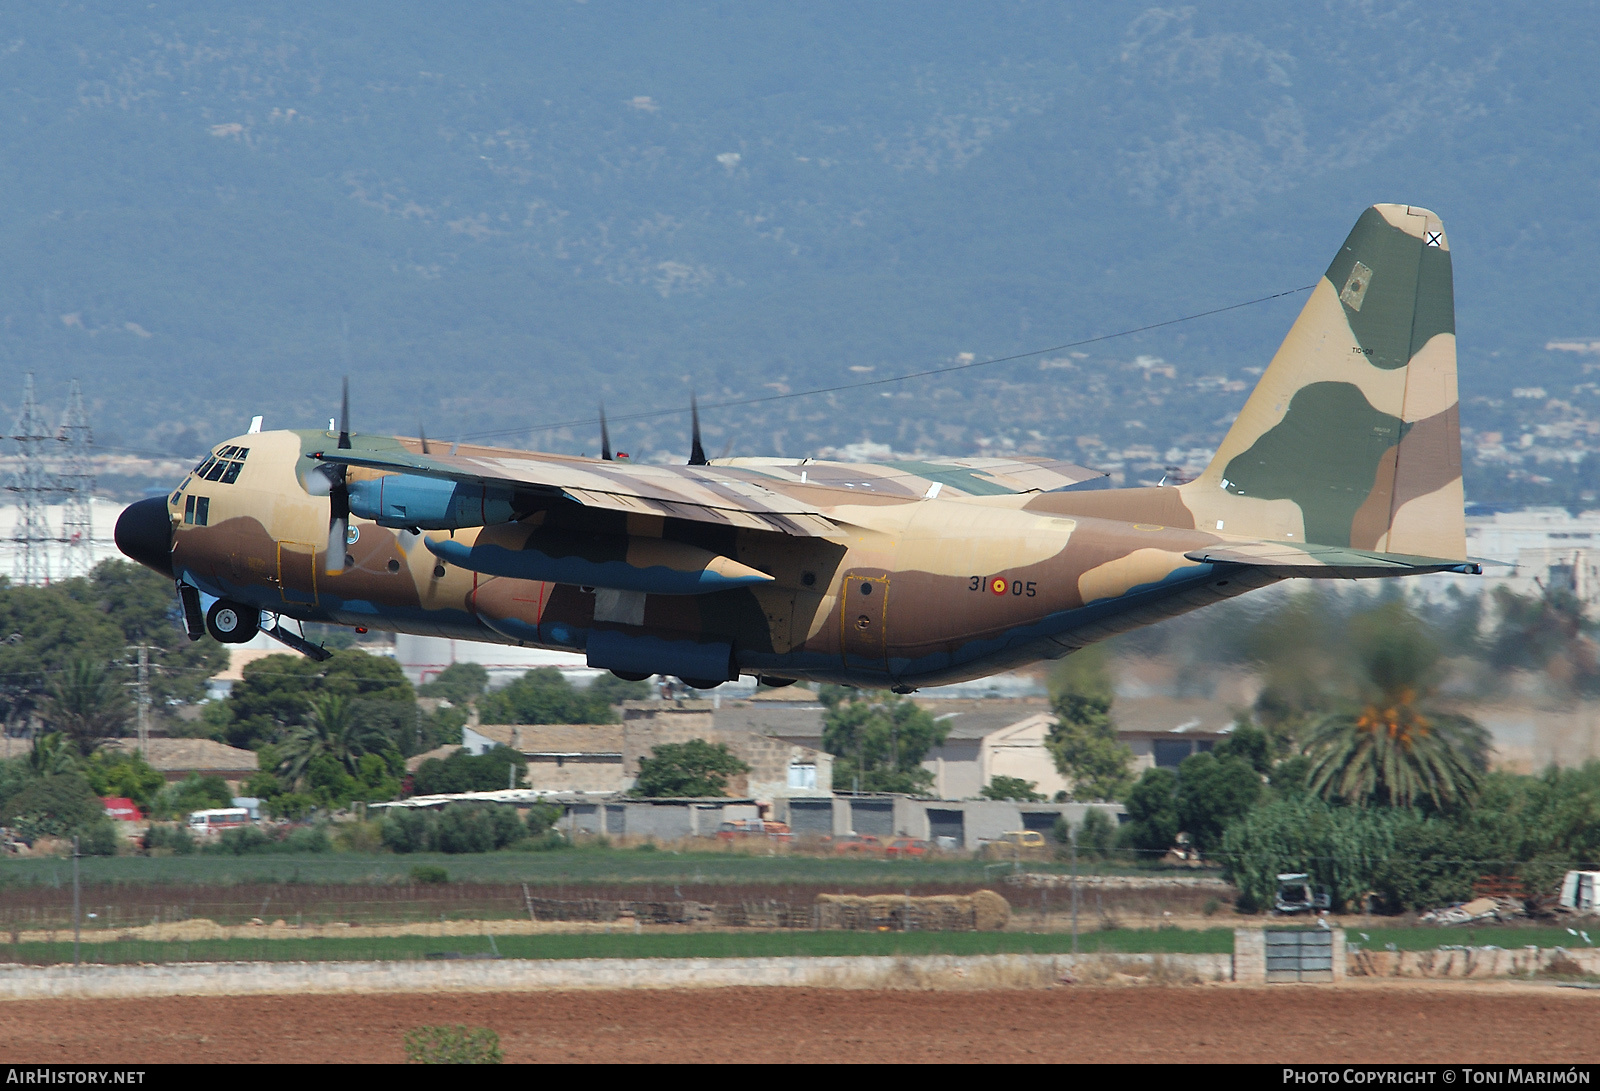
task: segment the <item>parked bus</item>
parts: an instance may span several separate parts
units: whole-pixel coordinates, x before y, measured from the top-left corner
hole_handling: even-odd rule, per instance
[[[249,811],[244,808],[223,808],[196,811],[189,814],[187,824],[192,833],[201,834],[248,825],[250,821]]]

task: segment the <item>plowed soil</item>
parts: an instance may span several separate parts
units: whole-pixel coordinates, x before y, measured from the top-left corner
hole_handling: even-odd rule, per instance
[[[985,1062],[1180,1061],[1314,1063],[1579,1063],[1600,1061],[1600,993],[1552,988],[1477,986],[1419,988],[1375,987],[1060,988],[1046,991],[944,992],[866,992],[794,989],[223,998],[88,1001],[70,1000],[0,1003],[0,1062],[77,1063],[402,1062],[404,1032],[424,1023],[489,1026],[500,1036],[506,1062]]]

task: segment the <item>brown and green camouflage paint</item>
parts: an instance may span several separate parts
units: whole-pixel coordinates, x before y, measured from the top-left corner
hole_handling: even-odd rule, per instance
[[[425,450],[419,440],[356,435],[350,451],[336,450],[331,432],[274,432],[229,440],[253,451],[236,485],[185,484],[212,497],[211,526],[182,526],[182,497],[174,504],[176,565],[210,589],[298,617],[488,639],[581,647],[581,634],[606,629],[732,643],[745,673],[914,686],[973,677],[1073,650],[1106,636],[1293,576],[1383,576],[1448,569],[1465,559],[1450,254],[1438,217],[1418,207],[1378,204],[1363,214],[1315,289],[1210,465],[1197,480],[1177,487],[1075,491],[1098,472],[1042,459],[940,459],[860,465],[793,459],[730,459],[703,466],[654,466],[469,446]],[[347,464],[351,480],[404,472],[516,490],[524,517],[516,523],[418,535],[356,520],[345,571],[323,573],[329,502],[306,488],[314,454]],[[645,595],[624,621],[596,603],[607,590],[480,574],[438,562],[421,539],[448,536],[468,546],[480,542],[596,561],[765,574],[769,583],[699,595]]]

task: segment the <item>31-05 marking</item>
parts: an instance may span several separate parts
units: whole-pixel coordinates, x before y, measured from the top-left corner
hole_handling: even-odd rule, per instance
[[[1024,597],[1035,597],[1037,593],[1036,581],[1009,580],[1000,576],[989,578],[972,575],[969,579],[969,590],[974,591],[987,590],[997,596],[1009,595]]]

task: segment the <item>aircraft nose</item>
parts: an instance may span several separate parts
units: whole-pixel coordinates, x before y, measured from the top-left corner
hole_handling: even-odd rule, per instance
[[[138,501],[127,507],[118,519],[114,531],[114,541],[120,551],[131,559],[169,578],[174,578],[171,560],[172,528],[165,497],[154,497]]]

